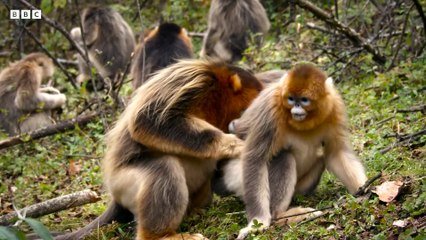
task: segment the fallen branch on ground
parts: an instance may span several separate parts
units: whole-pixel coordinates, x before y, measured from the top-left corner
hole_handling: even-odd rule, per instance
[[[426,134],[426,129],[424,129],[417,132],[410,134],[401,135],[387,136],[388,137],[397,137],[398,141],[397,142],[392,144],[392,145],[381,150],[380,151],[381,155],[382,154],[386,153],[396,147],[403,146],[412,141],[414,141],[420,139],[420,137]]]
[[[417,112],[419,111],[425,113],[426,113],[426,104],[423,105],[418,106],[414,106],[414,107],[407,109],[397,109],[396,112],[401,113],[413,112]]]
[[[3,149],[32,140],[41,138],[70,130],[74,129],[77,124],[81,126],[85,125],[90,122],[94,120],[100,113],[94,112],[83,116],[79,116],[75,118],[68,120],[60,122],[56,124],[35,130],[31,132],[25,133],[15,136],[10,137],[4,140],[0,141],[0,150]]]
[[[27,217],[35,218],[56,212],[68,209],[90,203],[98,202],[100,198],[96,192],[89,190],[84,190],[82,191],[73,193],[68,195],[62,196],[29,206],[19,210],[20,215]],[[12,224],[14,219],[18,217],[18,212],[13,212],[8,214],[7,214],[0,217],[0,225],[8,225]]]
[[[366,192],[365,192],[371,184],[382,176],[382,175],[381,171],[380,173],[367,180],[364,184],[364,185],[359,188],[353,195],[355,197],[359,197],[363,196]],[[330,206],[329,206],[318,209],[301,213],[294,214],[283,216],[276,218],[272,219],[275,221],[286,218],[298,216],[312,213],[322,211],[328,210],[336,207],[334,206],[336,205],[332,205]],[[341,205],[345,203],[347,203],[346,202],[345,198],[344,198],[337,202],[337,205]],[[314,218],[316,218],[321,217],[319,216],[318,216]],[[321,215],[322,216],[323,215],[327,213],[325,213]]]

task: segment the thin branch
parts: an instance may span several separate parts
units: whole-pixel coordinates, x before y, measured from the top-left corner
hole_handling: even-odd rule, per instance
[[[296,3],[301,7],[309,11],[313,14],[318,18],[324,21],[334,27],[337,31],[341,32],[345,35],[355,44],[360,46],[368,52],[372,54],[374,59],[377,63],[382,64],[386,63],[386,58],[365,39],[361,35],[351,28],[345,25],[332,16],[328,13],[322,9],[318,7],[309,1],[305,0],[297,0]]]
[[[393,119],[394,117],[395,119],[395,115],[394,115],[392,116],[391,116],[380,121],[376,123],[377,125],[378,126],[379,126]]]
[[[72,67],[77,67],[78,63],[77,61],[65,59],[59,58],[57,58],[57,61],[62,64],[65,65],[74,66]]]
[[[365,194],[366,193],[365,191],[371,184],[382,176],[382,175],[381,171],[380,173],[367,180],[364,184],[364,185],[359,188],[353,195],[355,197],[359,197]],[[274,222],[275,221],[286,218],[298,216],[312,213],[316,212],[323,211],[331,209],[335,207],[336,206],[333,205],[325,207],[318,209],[314,209],[314,210],[301,213],[299,213],[283,216],[277,218],[273,218]],[[337,204],[340,205],[345,203],[345,202],[344,198],[343,200],[338,202]]]
[[[134,16],[131,21],[133,22],[139,17],[141,17],[141,11],[144,6],[145,8],[145,6],[148,2],[148,0],[146,0],[141,4],[140,5],[138,1],[138,11]]]
[[[353,195],[356,197],[361,196],[367,192],[365,192],[366,190],[371,184],[382,176],[382,172],[379,172],[378,174],[374,176],[364,183],[364,185],[359,188]]]
[[[308,22],[307,24],[306,22],[306,27],[310,29],[316,30],[327,34],[332,34],[334,33],[330,31],[330,30],[326,28],[321,26],[317,26],[316,24],[312,22]]]
[[[276,221],[287,218],[299,216],[308,214],[321,211],[327,210],[332,208],[335,206],[327,206],[329,207],[325,207],[320,209],[315,209],[313,210],[300,213],[297,213],[288,215],[275,218],[271,219],[275,221]]]
[[[397,44],[396,49],[390,64],[387,70],[389,70],[388,71],[394,67],[395,63],[396,60],[398,55],[401,48],[401,46],[405,33],[408,21],[409,15],[411,11],[414,6],[414,4],[412,4],[409,9],[406,15],[403,25],[402,30],[402,34],[401,34]]]
[[[19,144],[26,142],[31,139],[32,140],[39,139],[48,136],[74,129],[78,125],[83,126],[97,118],[99,114],[98,112],[94,112],[83,116],[79,116],[75,118],[68,120],[60,122],[56,124],[35,130],[27,133],[23,133],[19,135],[8,138],[4,140],[0,141],[0,150]]]
[[[426,129],[423,129],[423,130],[416,132],[412,134],[402,135],[403,136],[398,136],[398,141],[395,143],[391,144],[391,146],[389,146],[381,150],[380,151],[381,154],[385,154],[386,153],[394,148],[401,146],[404,146],[411,141],[419,139],[422,136],[426,134]]]
[[[146,39],[142,38],[139,44],[143,45],[142,46],[142,56],[143,60],[142,65],[142,74],[141,79],[145,79],[145,73],[146,55],[146,51],[145,46],[146,48],[144,41]],[[139,0],[136,0],[137,5],[139,14],[138,13],[139,17],[140,23],[142,27],[141,31],[143,32],[143,21],[141,12],[141,8],[142,8],[140,4]],[[145,5],[145,2],[144,3]]]
[[[422,20],[424,28],[424,33],[426,36],[426,17],[421,5],[418,0],[413,0],[413,2],[416,8],[419,13],[420,17]]]
[[[52,60],[59,68],[64,74],[67,78],[74,88],[78,89],[79,88],[77,84],[75,79],[71,76],[61,63],[47,50],[40,41],[28,28],[24,26],[23,28],[29,35],[37,44]]]
[[[96,192],[89,190],[85,190],[73,193],[68,195],[62,196],[29,206],[17,211],[4,215],[0,217],[0,225],[8,225],[12,224],[14,220],[20,215],[23,217],[28,217],[35,218],[56,212],[72,208],[86,204],[96,202],[100,200],[100,198]]]
[[[329,212],[324,212],[320,214],[309,218],[302,221],[297,224],[296,227],[300,226],[304,224],[312,221],[321,217],[322,217],[328,213]]]
[[[120,99],[119,93],[124,83],[124,80],[128,74],[130,70],[130,68],[134,55],[134,53],[132,53],[128,61],[124,70],[125,71],[120,74],[116,75],[116,78],[118,78],[118,80],[113,82],[113,84],[111,90],[110,89],[111,94],[110,94],[114,101],[117,106],[123,106],[125,105],[123,101],[121,100]]]
[[[398,109],[395,111],[399,113],[416,112],[426,112],[426,104],[418,106],[417,106],[407,109]]]
[[[47,17],[43,14],[41,14],[41,16],[42,20],[46,22],[46,23],[54,28],[60,32],[69,42],[77,51],[83,58],[86,62],[89,62],[89,60],[86,55],[85,55],[83,50],[71,37],[66,29],[58,22]],[[26,1],[24,0],[16,0],[18,1],[22,4],[29,9],[34,10],[38,10],[38,9]]]
[[[205,33],[193,32],[188,32],[188,36],[193,37],[204,38],[206,34]]]
[[[296,15],[296,5],[295,1],[297,0],[290,0],[289,3],[290,15],[287,21],[282,24],[281,29],[285,29],[289,24],[295,21]]]

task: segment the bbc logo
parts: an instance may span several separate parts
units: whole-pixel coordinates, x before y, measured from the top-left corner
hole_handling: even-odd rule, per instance
[[[41,10],[10,10],[10,19],[41,19]]]

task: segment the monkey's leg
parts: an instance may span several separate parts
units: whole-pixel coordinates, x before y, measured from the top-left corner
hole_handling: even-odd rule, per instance
[[[303,176],[298,179],[296,186],[296,193],[305,195],[310,193],[313,192],[318,184],[325,169],[325,166],[324,159],[320,157],[317,160],[313,165],[310,170],[306,172]]]
[[[136,213],[138,225],[137,228],[137,239],[140,240],[174,239],[199,240],[203,239],[202,235],[196,234],[177,234],[176,230],[181,222],[187,210],[189,198],[188,188],[186,184],[185,172],[178,159],[174,157],[169,156],[162,159],[156,159],[143,168],[148,172],[145,176],[149,178],[147,182],[141,186],[137,196],[137,206]]]

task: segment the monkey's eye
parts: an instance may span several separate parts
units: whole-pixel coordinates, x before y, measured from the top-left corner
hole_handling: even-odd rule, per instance
[[[308,99],[309,98],[303,97],[299,100],[301,100],[301,104],[304,106],[306,106],[310,105],[310,100]]]
[[[288,96],[287,101],[288,99],[288,104],[293,105],[295,104],[295,100],[294,97],[290,96]]]

